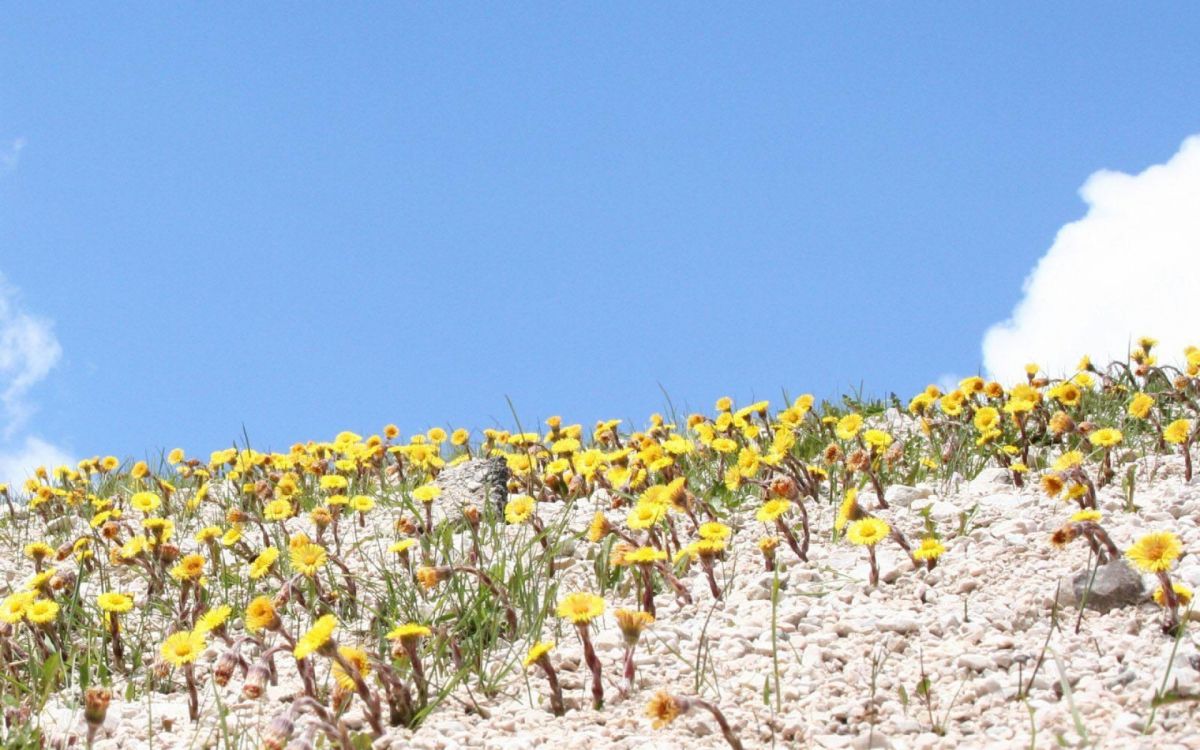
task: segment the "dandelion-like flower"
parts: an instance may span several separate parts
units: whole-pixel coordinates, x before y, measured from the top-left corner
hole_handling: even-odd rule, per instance
[[[309,630],[298,640],[293,652],[296,659],[304,659],[326,646],[331,640],[333,632],[337,625],[337,618],[331,614],[327,614],[320,617]]]
[[[773,522],[789,511],[793,505],[792,501],[784,498],[777,498],[766,501],[758,510],[755,518],[761,522],[768,523]]]
[[[1178,537],[1170,532],[1154,532],[1145,535],[1140,538],[1127,550],[1126,555],[1129,559],[1139,570],[1149,573],[1155,573],[1168,570],[1182,552],[1182,546]]]
[[[646,709],[646,714],[652,721],[652,726],[656,729],[661,729],[676,719],[681,714],[681,706],[674,696],[665,691],[659,691],[649,702]]]
[[[556,612],[559,617],[567,619],[576,624],[587,623],[600,616],[604,613],[606,604],[604,598],[589,592],[575,592],[567,595],[560,600]]]
[[[888,536],[891,527],[881,519],[873,517],[868,517],[852,523],[847,532],[847,539],[852,543],[857,545],[872,546]]]
[[[172,666],[177,667],[192,663],[204,650],[206,646],[204,634],[196,631],[182,631],[171,634],[161,645],[160,652],[163,659]]]
[[[311,543],[307,543],[289,550],[289,557],[292,567],[307,576],[312,577],[327,561],[327,553],[323,546]]]

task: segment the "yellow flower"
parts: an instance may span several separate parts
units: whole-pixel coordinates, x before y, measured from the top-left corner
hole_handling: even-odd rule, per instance
[[[349,501],[349,507],[353,510],[362,513],[367,513],[375,507],[375,502],[371,497],[364,495],[356,495]]]
[[[161,499],[157,494],[150,492],[137,492],[131,498],[130,503],[133,508],[143,513],[151,513],[161,506]]]
[[[335,474],[323,475],[319,481],[320,488],[327,491],[338,491],[346,489],[348,485],[348,480],[343,476]]]
[[[293,508],[291,502],[285,499],[277,499],[270,502],[265,506],[263,515],[266,520],[271,521],[281,521],[290,518],[293,514]]]
[[[736,442],[730,438],[720,437],[713,440],[710,446],[719,453],[731,453],[737,450],[738,447]]]
[[[1077,512],[1072,515],[1070,519],[1073,522],[1099,522],[1102,518],[1102,513],[1099,511],[1090,509],[1086,509]]]
[[[221,536],[221,542],[223,546],[230,547],[237,543],[242,538],[242,528],[241,524],[234,524]]]
[[[1147,419],[1151,409],[1155,401],[1153,397],[1145,393],[1138,392],[1133,398],[1128,408],[1128,414],[1139,419]]]
[[[577,592],[566,595],[559,603],[556,612],[559,617],[567,619],[576,624],[587,623],[603,614],[605,610],[605,600],[601,597],[589,592]]]
[[[1048,473],[1043,475],[1040,482],[1042,489],[1049,497],[1054,498],[1059,496],[1064,489],[1065,483],[1062,477],[1054,473]]]
[[[917,548],[912,553],[913,558],[919,561],[930,560],[935,560],[945,552],[945,547],[935,537],[924,537]]]
[[[245,623],[246,629],[253,633],[263,629],[272,629],[279,624],[278,614],[270,597],[264,595],[254,598],[247,606],[245,616]]]
[[[907,407],[910,414],[916,416],[924,413],[930,409],[934,401],[934,397],[925,392],[921,392],[912,398]]]
[[[550,652],[555,646],[555,641],[542,641],[534,644],[529,650],[523,662],[525,667],[527,668],[536,663],[544,656]]]
[[[505,505],[504,513],[506,521],[511,524],[519,524],[523,523],[530,518],[534,511],[535,507],[535,500],[529,495],[522,494],[514,497]]]
[[[203,528],[194,535],[194,539],[199,543],[203,544],[218,538],[222,535],[222,531],[219,526],[211,525]]]
[[[646,713],[652,721],[652,726],[656,729],[660,729],[674,721],[681,713],[681,707],[678,701],[669,693],[665,691],[659,691],[651,700],[647,706]]]
[[[147,463],[144,461],[137,461],[129,472],[131,476],[136,479],[141,479],[146,477],[149,473],[149,469]]]
[[[133,606],[133,600],[129,595],[117,592],[106,592],[99,595],[97,599],[97,603],[101,610],[107,613],[124,613],[130,611]]]
[[[327,561],[327,554],[325,548],[311,542],[289,550],[289,557],[292,567],[307,576],[312,577]]]
[[[1180,606],[1186,606],[1191,602],[1193,594],[1192,590],[1184,584],[1175,582],[1171,585]],[[1153,600],[1160,606],[1166,606],[1165,594],[1162,586],[1160,584],[1153,593]]]
[[[774,522],[792,508],[793,502],[785,498],[776,498],[767,501],[758,510],[756,514],[756,519],[761,522],[767,523]]]
[[[406,538],[393,543],[389,546],[388,550],[390,553],[399,554],[404,552],[416,544],[416,540],[411,538]]]
[[[385,635],[390,640],[395,640],[406,641],[410,643],[421,638],[430,636],[433,633],[429,627],[416,623],[405,623],[394,628]]]
[[[654,616],[647,612],[624,609],[617,609],[613,614],[622,633],[626,644],[632,646],[637,644],[644,629],[655,622]]]
[[[210,632],[224,625],[233,611],[229,605],[220,605],[205,612],[198,620],[195,629],[197,632],[204,633]]]
[[[662,521],[667,512],[666,505],[646,503],[639,503],[627,516],[627,523],[630,528],[636,530],[644,530],[650,528]]]
[[[1090,433],[1088,438],[1093,446],[1102,447],[1111,447],[1121,443],[1123,439],[1123,435],[1120,430],[1113,428],[1103,428]]]
[[[337,618],[331,614],[326,614],[319,618],[309,630],[298,641],[294,649],[294,657],[299,660],[305,658],[324,647],[330,642],[334,630],[337,626]]]
[[[38,624],[46,624],[51,622],[57,617],[59,610],[59,605],[54,601],[47,599],[38,599],[29,604],[25,612],[25,616],[31,623]]]
[[[594,516],[589,526],[587,537],[590,542],[597,543],[606,537],[612,531],[612,526],[601,511],[597,511]]]
[[[977,410],[973,418],[973,423],[978,432],[983,433],[987,433],[995,430],[998,428],[1000,421],[999,411],[993,407],[987,406]]]
[[[893,440],[892,436],[884,431],[876,429],[868,429],[863,434],[863,438],[866,443],[874,448],[882,450],[888,447],[892,444]]]
[[[24,554],[31,559],[38,561],[43,560],[53,555],[55,551],[50,545],[40,541],[27,544],[24,548]]]
[[[835,432],[838,438],[844,440],[848,440],[852,439],[858,434],[863,422],[862,416],[856,413],[852,413],[839,419],[835,428]]]
[[[171,635],[165,640],[160,649],[161,657],[175,668],[194,662],[207,646],[203,633],[195,631],[181,631]]]
[[[698,534],[702,539],[721,540],[727,539],[731,533],[730,527],[720,522],[710,521],[701,525],[698,530]]]
[[[872,546],[888,536],[890,529],[889,525],[881,519],[873,517],[868,517],[851,523],[847,531],[847,539],[852,543],[858,545]]]
[[[626,553],[625,561],[630,564],[650,564],[667,558],[667,553],[654,547],[644,546]]]
[[[352,668],[356,670],[360,678],[364,677],[370,673],[371,667],[368,657],[365,651],[359,648],[351,646],[339,646],[338,653]],[[356,685],[354,677],[344,669],[339,662],[333,661],[331,673],[338,686],[347,691],[355,690]]]
[[[412,494],[413,498],[424,503],[431,503],[442,494],[441,488],[432,484],[427,484],[416,488]]]
[[[1163,432],[1163,438],[1168,442],[1174,444],[1182,444],[1187,441],[1191,431],[1192,425],[1190,419],[1178,419],[1167,425]]]
[[[170,571],[171,576],[177,580],[195,580],[199,578],[203,575],[204,568],[206,560],[203,556],[196,554],[190,554],[183,557],[178,564],[173,567]]]
[[[0,620],[7,623],[14,624],[20,622],[25,616],[27,610],[37,596],[36,592],[29,591],[10,594],[0,602]]]
[[[1155,573],[1168,570],[1182,552],[1182,546],[1178,537],[1170,532],[1152,532],[1141,537],[1126,551],[1126,555],[1133,564],[1142,572]]]
[[[846,526],[857,512],[857,488],[852,487],[847,490],[835,518],[835,530],[841,532]]]
[[[249,570],[250,578],[256,580],[266,575],[277,560],[280,553],[276,547],[271,546],[266,548],[250,563]]]
[[[1053,466],[1053,470],[1059,472],[1066,471],[1082,464],[1083,460],[1083,453],[1077,450],[1071,450],[1061,455],[1055,462]]]
[[[450,579],[453,570],[447,567],[443,568],[437,568],[426,566],[417,568],[416,577],[420,585],[427,591],[431,590],[443,581]]]
[[[1078,404],[1082,397],[1082,391],[1075,383],[1069,382],[1064,382],[1056,386],[1049,391],[1050,396],[1066,406],[1074,406]]]

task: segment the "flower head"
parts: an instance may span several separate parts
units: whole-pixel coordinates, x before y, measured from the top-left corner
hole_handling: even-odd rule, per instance
[[[369,674],[371,670],[371,664],[365,651],[359,648],[351,646],[339,646],[337,652],[350,667],[357,672],[357,677],[362,678]],[[332,665],[332,676],[339,687],[348,691],[355,689],[356,685],[355,676],[345,670],[340,662],[335,660]]]
[[[245,616],[245,623],[246,629],[253,633],[263,629],[272,630],[280,625],[280,621],[274,605],[270,597],[264,595],[255,598],[247,606]]]
[[[644,629],[655,621],[654,616],[647,612],[624,609],[618,609],[613,613],[627,645],[636,645]]]
[[[331,640],[333,632],[338,623],[336,617],[330,613],[320,617],[309,630],[298,640],[293,652],[296,659],[303,659],[327,646]]]
[[[857,435],[863,423],[863,419],[861,415],[854,413],[843,417],[836,423],[835,432],[838,438],[844,440],[851,440]]]
[[[526,668],[536,663],[547,655],[556,645],[554,641],[541,641],[534,644],[530,649],[524,659],[523,663]]]
[[[652,726],[657,730],[669,724],[682,713],[680,702],[669,693],[665,691],[659,691],[651,700],[647,706],[646,714],[652,721]]]
[[[868,517],[851,523],[847,531],[847,539],[852,543],[858,545],[873,546],[890,534],[890,526],[881,519],[874,517]]]
[[[1186,442],[1190,434],[1192,425],[1190,420],[1186,419],[1177,419],[1166,426],[1163,431],[1163,438],[1168,442],[1174,444],[1182,444]]]
[[[667,553],[664,551],[651,546],[644,546],[631,551],[627,552],[625,556],[625,561],[630,564],[650,564],[667,558]]]
[[[277,560],[280,554],[279,549],[273,546],[268,546],[249,564],[249,572],[250,578],[256,580],[266,575]]]
[[[1174,582],[1171,587],[1180,606],[1187,606],[1191,601],[1193,594],[1192,590],[1182,583]],[[1165,592],[1161,585],[1156,588],[1153,594],[1153,600],[1160,606],[1166,606]]]
[[[385,635],[390,640],[398,640],[408,643],[414,643],[421,638],[428,637],[432,632],[429,627],[411,622],[395,627]]]
[[[793,505],[792,501],[784,498],[777,498],[766,501],[759,509],[756,514],[756,519],[765,523],[773,522],[789,511]]]
[[[535,500],[529,495],[522,494],[514,497],[507,502],[504,511],[506,521],[511,524],[519,524],[523,523],[531,517],[536,506]]]
[[[161,644],[160,652],[163,659],[172,666],[177,667],[192,663],[204,651],[206,644],[203,633],[195,631],[181,631],[171,635]]]
[[[601,597],[589,592],[575,592],[567,595],[560,600],[556,612],[559,617],[567,619],[576,624],[585,624],[602,615],[605,610],[605,600]]]
[[[935,537],[930,536],[922,539],[920,544],[912,553],[913,558],[919,561],[934,560],[938,559],[945,551],[944,545]]]
[[[206,611],[197,621],[195,629],[197,632],[204,633],[210,632],[222,627],[225,624],[232,612],[232,608],[228,605],[220,605]]]
[[[1153,532],[1140,537],[1126,552],[1126,556],[1141,572],[1154,573],[1168,570],[1182,552],[1182,546],[1178,537],[1170,532]]]
[[[1101,447],[1111,447],[1120,444],[1123,439],[1123,435],[1120,430],[1113,428],[1103,428],[1093,432],[1088,435],[1089,442],[1094,446]]]
[[[48,599],[37,599],[27,606],[25,612],[25,616],[31,623],[41,625],[50,623],[57,617],[60,607],[56,602]]]
[[[307,576],[313,576],[322,567],[327,563],[327,553],[323,546],[312,543],[307,543],[289,549],[289,557],[292,567]]]
[[[133,600],[129,595],[117,592],[106,592],[99,595],[97,599],[97,603],[101,610],[107,613],[124,613],[130,611],[133,606]]]

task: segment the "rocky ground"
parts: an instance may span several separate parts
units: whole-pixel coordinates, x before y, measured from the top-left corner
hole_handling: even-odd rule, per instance
[[[727,560],[717,565],[727,596],[714,602],[698,565],[685,578],[697,602],[680,610],[668,592],[659,595],[659,619],[647,632],[637,652],[638,682],[632,695],[620,695],[621,637],[610,616],[613,606],[633,606],[633,592],[613,593],[595,642],[608,679],[605,709],[592,711],[578,640],[566,629],[553,655],[567,698],[567,715],[557,719],[547,710],[545,682],[537,671],[515,675],[498,697],[479,700],[488,717],[466,712],[466,694],[455,694],[414,731],[393,730],[374,744],[378,748],[523,748],[560,744],[593,748],[726,747],[710,716],[694,712],[657,731],[645,715],[646,704],[658,689],[704,697],[721,708],[747,747],[899,748],[1100,746],[1105,747],[1200,747],[1195,697],[1200,695],[1200,624],[1193,622],[1178,644],[1159,630],[1160,610],[1149,598],[1151,579],[1102,592],[1103,576],[1091,603],[1112,609],[1079,613],[1070,576],[1086,570],[1090,555],[1082,540],[1058,550],[1048,537],[1070,515],[1070,508],[1029,488],[1015,489],[998,470],[985,473],[957,486],[890,487],[891,509],[879,514],[913,538],[924,525],[920,510],[927,508],[944,535],[947,551],[934,571],[916,570],[893,544],[880,545],[882,583],[871,589],[864,550],[815,535],[809,563],[800,563],[781,545],[780,596],[773,607],[773,582],[753,542],[760,531],[751,511],[731,521],[736,533]],[[186,693],[156,694],[129,704],[115,699],[95,748],[257,747],[261,729],[296,690],[295,677],[282,670],[280,685],[269,688],[265,701],[241,701],[236,680],[223,690],[203,679],[201,726],[187,721]],[[1119,486],[1100,491],[1105,528],[1122,549],[1146,531],[1170,529],[1180,536],[1187,552],[1175,569],[1176,579],[1200,590],[1200,483],[1185,483],[1175,461],[1151,457],[1140,468],[1135,512],[1128,512]],[[85,724],[72,696],[51,703],[39,719],[52,738],[83,737]],[[584,578],[594,546],[584,541],[572,546],[576,561],[563,560],[564,592]],[[571,527],[583,530],[600,503],[580,502],[572,507]],[[1188,699],[1151,709],[1154,696],[1164,685]],[[814,529],[831,528],[832,508],[814,512]],[[217,655],[213,649],[198,667],[203,676]],[[519,661],[528,644],[519,644],[505,658]],[[928,702],[918,687],[928,675]],[[541,514],[549,522],[555,509],[546,506]]]

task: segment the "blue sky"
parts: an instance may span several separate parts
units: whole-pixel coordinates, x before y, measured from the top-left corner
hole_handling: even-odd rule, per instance
[[[621,417],[639,422],[664,404],[659,382],[679,405],[708,409],[719,395],[777,398],[782,390],[832,395],[862,383],[870,393],[908,393],[943,374],[978,371],[984,331],[1013,312],[1025,280],[1064,224],[1085,214],[1078,188],[1098,168],[1135,172],[1168,159],[1200,125],[1200,63],[1195,53],[1200,9],[1185,4],[923,4],[724,6],[620,4],[326,6],[210,3],[114,8],[83,4],[7,8],[0,39],[0,267],[19,309],[53,326],[62,357],[20,398],[35,410],[0,441],[38,436],[75,457],[109,453],[134,457],[177,445],[205,455],[247,432],[263,448],[396,422],[406,435],[433,425],[511,426],[506,394],[527,422],[558,412],[571,421]]]

